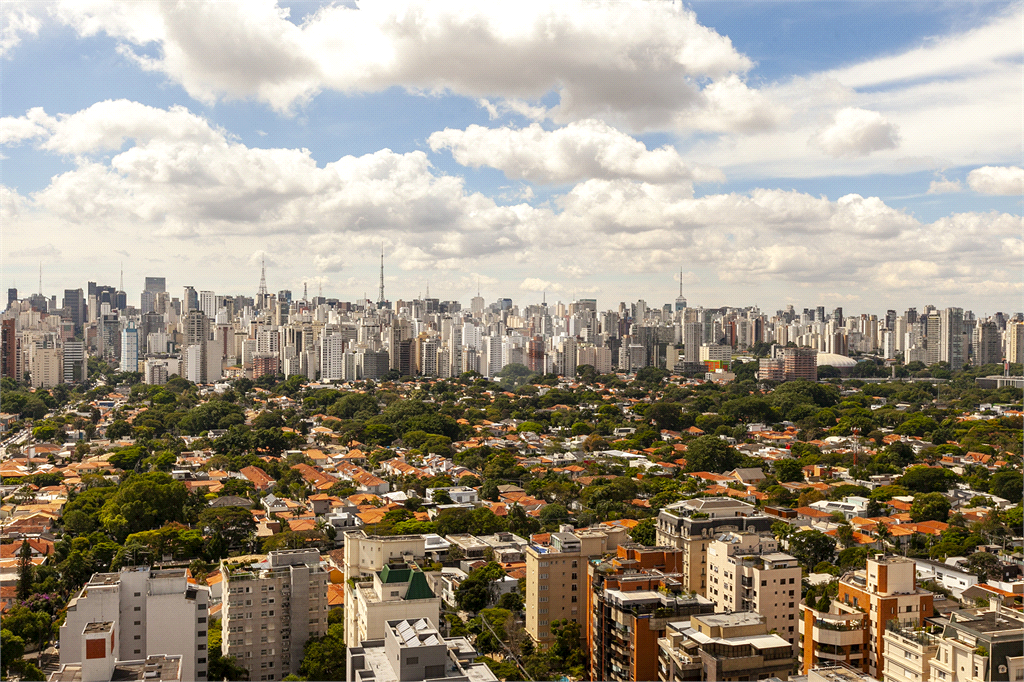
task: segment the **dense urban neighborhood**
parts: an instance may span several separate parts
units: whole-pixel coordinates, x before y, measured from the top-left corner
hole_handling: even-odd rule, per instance
[[[733,362],[728,379],[683,375],[653,366],[631,372],[603,373],[581,364],[569,378],[511,363],[490,379],[472,371],[447,379],[423,376],[326,383],[271,374],[200,385],[174,375],[159,385],[90,357],[86,381],[38,389],[3,378],[2,635],[3,674],[12,679],[98,680],[156,671],[160,679],[336,680],[493,679],[735,680],[856,675],[894,682],[1019,680],[1022,673],[1022,558],[1021,389],[1011,383],[988,389],[984,378],[1004,374],[1002,366],[904,366],[897,379],[758,380],[758,362]]]

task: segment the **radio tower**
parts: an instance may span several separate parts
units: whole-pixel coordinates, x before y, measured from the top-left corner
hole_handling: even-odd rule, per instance
[[[384,279],[384,247],[382,243],[381,258],[379,294],[377,303],[378,309],[383,309],[385,306]]]
[[[265,257],[261,259],[261,277],[258,290],[258,299],[260,308],[265,308],[268,295],[265,274]]]

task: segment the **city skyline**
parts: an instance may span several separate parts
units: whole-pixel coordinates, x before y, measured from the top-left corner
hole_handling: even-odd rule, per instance
[[[478,289],[488,302],[505,296],[519,303],[597,298],[602,309],[641,299],[660,306],[679,295],[702,307],[827,307],[874,313],[925,305],[1012,314],[1020,308],[1021,207],[1019,3],[871,5],[704,3],[607,5],[530,3],[516,8],[453,3],[340,5],[264,2],[177,6],[167,3],[86,6],[5,2],[0,50],[6,68],[0,139],[6,170],[0,192],[4,225],[2,285],[33,294],[41,266],[45,294],[124,279],[129,303],[137,302],[144,276],[165,276],[173,292],[186,285],[229,295],[254,295],[264,260],[271,294],[283,289],[351,301],[377,298],[380,249],[385,248],[388,299],[434,298],[467,302]]]

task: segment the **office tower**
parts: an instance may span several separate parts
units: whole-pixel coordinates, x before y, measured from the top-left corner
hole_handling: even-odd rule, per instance
[[[710,543],[707,550],[708,568],[707,597],[715,602],[718,611],[755,611],[765,617],[768,625],[797,649],[799,640],[797,617],[801,593],[801,569],[797,558],[779,551],[777,540],[772,535],[743,532],[726,532]]]
[[[885,328],[889,330],[893,330],[897,318],[897,314],[895,310],[889,309],[886,312],[884,323],[885,321]]]
[[[309,638],[323,636],[327,631],[329,573],[317,550],[273,550],[263,559],[246,566],[229,568],[228,562],[220,564],[223,588],[222,651],[225,656],[234,656],[238,664],[249,671],[249,679],[278,679],[297,673],[303,657],[303,647]]]
[[[189,286],[185,286],[182,300],[183,314],[189,311],[199,309],[199,297],[197,292],[194,287]]]
[[[942,346],[942,332],[941,315],[936,312],[926,314],[923,319],[925,326],[924,330],[927,353],[927,360],[926,364],[930,366],[940,362],[940,353]]]
[[[166,291],[166,277],[145,277],[145,291],[157,293]]]
[[[127,327],[122,330],[121,343],[120,369],[124,372],[138,372],[139,348],[139,332],[132,321],[129,321]]]
[[[18,292],[17,288],[8,288],[8,297],[7,308],[9,309],[12,304],[13,303],[18,300]]]
[[[527,632],[541,648],[546,648],[553,640],[550,630],[550,620],[568,619],[585,624],[587,616],[587,561],[603,556],[628,540],[624,528],[584,528],[569,532],[564,531],[550,534],[550,546],[528,545],[525,550],[527,571],[525,607]]]
[[[884,557],[879,556],[868,558],[866,568],[847,573],[839,581],[838,594],[832,601],[832,610],[838,614],[857,613],[867,613],[870,649],[867,658],[868,674],[877,679],[881,679],[886,648],[883,636],[886,627],[892,620],[903,626],[920,625],[933,615],[933,593],[918,588],[914,560],[900,556]]]
[[[64,313],[62,317],[72,322],[76,333],[80,331],[85,321],[85,302],[82,289],[64,289],[63,305]]]
[[[656,545],[684,549],[683,569],[684,588],[706,596],[707,584],[707,547],[717,533],[733,531],[769,532],[774,518],[759,513],[754,506],[735,499],[714,497],[682,501],[662,509],[657,518],[656,535]]]
[[[96,573],[69,603],[65,620],[60,629],[60,663],[67,664],[81,661],[83,631],[89,623],[110,622],[114,635],[111,645],[116,647],[119,660],[136,660],[158,654],[181,655],[181,680],[205,680],[207,676],[207,639],[209,588],[189,582],[184,569],[151,570],[144,567],[125,569],[118,573]]]
[[[88,371],[85,347],[84,342],[76,341],[65,341],[62,351],[63,383],[76,383],[85,381]]]
[[[615,556],[588,562],[587,621],[584,631],[590,653],[590,678],[594,680],[658,680],[659,653],[658,644],[668,623],[687,619],[692,615],[713,613],[716,605],[710,600],[683,590],[679,579],[682,562],[682,550],[629,543],[617,546]]]
[[[843,307],[838,307],[833,310],[832,316],[832,320],[836,328],[845,326],[845,319],[843,315]]]
[[[207,317],[212,319],[216,317],[217,309],[217,298],[215,292],[211,291],[199,291],[199,308]]]
[[[703,324],[700,322],[684,322],[683,328],[684,363],[696,363],[700,362],[700,351],[702,343],[703,329]]]
[[[191,310],[183,321],[185,353],[183,359],[183,370],[187,379],[195,383],[208,383],[208,349],[210,333],[210,321],[201,311]]]

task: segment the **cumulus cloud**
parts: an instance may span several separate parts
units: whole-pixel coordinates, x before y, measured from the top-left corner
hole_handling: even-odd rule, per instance
[[[984,194],[997,195],[1024,195],[1024,169],[1015,166],[1007,167],[1000,167],[986,166],[971,171],[967,178],[968,185],[973,191]]]
[[[877,112],[852,107],[848,107],[837,112],[831,125],[820,130],[811,138],[810,143],[828,155],[834,157],[861,157],[880,150],[893,149],[899,146],[900,135],[897,127]]]
[[[724,177],[715,169],[690,169],[673,147],[667,145],[650,151],[643,143],[600,121],[588,119],[548,132],[536,123],[526,128],[488,128],[473,124],[465,130],[447,129],[431,134],[427,141],[433,151],[450,150],[454,159],[462,165],[477,168],[487,166],[499,169],[509,178],[549,184],[576,182],[589,178],[625,178],[655,183],[676,182],[693,179],[723,181]]]
[[[45,243],[36,246],[19,249],[10,252],[10,257],[15,259],[28,258],[32,259],[41,258],[52,258],[59,257],[62,253],[60,249],[50,243]]]
[[[45,114],[44,108],[38,107],[29,110],[25,115],[18,117],[0,117],[0,145],[15,145],[27,140],[49,136],[55,121]]]
[[[88,111],[59,116],[34,143],[56,154],[72,153],[72,167],[26,198],[10,190],[2,191],[5,242],[38,248],[40,234],[87,232],[91,238],[84,247],[105,258],[127,242],[211,273],[230,272],[248,254],[255,288],[262,253],[253,247],[274,244],[267,280],[272,288],[276,270],[291,267],[303,276],[336,272],[368,273],[372,291],[382,241],[385,245],[387,272],[450,272],[437,280],[459,282],[465,292],[475,290],[475,276],[462,274],[469,270],[498,273],[510,263],[554,263],[551,273],[606,278],[628,260],[631,272],[666,272],[665,282],[696,255],[724,281],[747,285],[776,282],[847,287],[853,294],[878,284],[885,267],[898,269],[908,259],[936,264],[934,273],[917,279],[919,287],[942,286],[954,279],[967,287],[1002,281],[1011,285],[1024,252],[1018,217],[992,212],[957,214],[928,224],[878,198],[851,194],[835,199],[773,188],[695,197],[689,182],[646,182],[625,177],[587,178],[539,207],[523,203],[500,207],[493,198],[467,190],[462,178],[439,174],[422,151],[398,153],[385,149],[319,165],[307,150],[250,148],[186,110],[139,108],[128,103],[109,108],[108,118]],[[544,274],[513,282],[524,291],[564,291],[566,286]]]
[[[956,193],[962,191],[962,185],[960,181],[956,179],[952,180],[948,180],[944,177],[939,178],[941,179],[931,181],[927,193],[930,194]]]
[[[42,23],[36,13],[45,7],[41,2],[27,2],[15,0],[5,0],[0,6],[0,57],[9,57],[12,51],[26,35],[38,35]]]
[[[563,291],[562,285],[537,278],[526,278],[520,285],[520,289],[537,293],[548,292],[559,292]]]
[[[55,15],[85,36],[102,32],[124,41],[123,52],[145,68],[162,72],[200,101],[255,98],[285,112],[326,89],[344,92],[379,92],[395,86],[422,93],[449,92],[481,100],[498,98],[505,108],[534,118],[545,114],[562,123],[592,117],[625,122],[635,129],[671,124],[681,112],[696,114],[720,96],[714,88],[702,92],[699,82],[735,78],[753,66],[747,57],[737,52],[729,39],[698,23],[695,13],[678,4],[659,2],[595,3],[573,0],[555,3],[533,0],[511,4],[459,0],[441,3],[424,0],[327,6],[293,24],[287,11],[272,0],[201,3],[137,2],[121,4],[63,2]],[[550,92],[559,92],[560,102],[546,112],[538,102]],[[159,54],[151,58],[135,48],[156,42]],[[736,91],[739,81],[734,79],[727,88]]]

